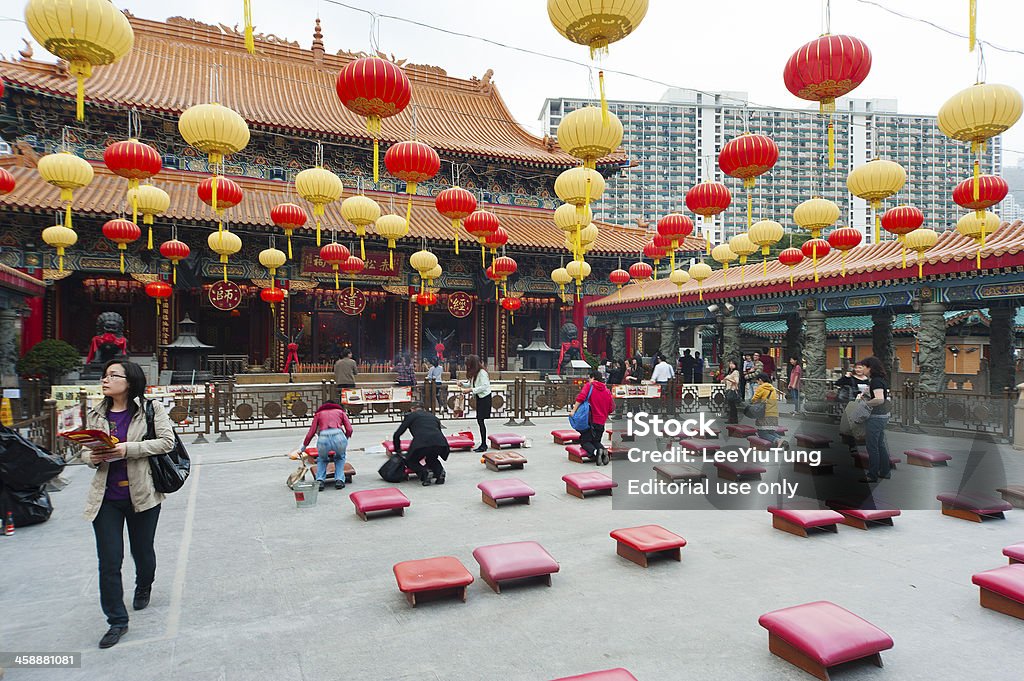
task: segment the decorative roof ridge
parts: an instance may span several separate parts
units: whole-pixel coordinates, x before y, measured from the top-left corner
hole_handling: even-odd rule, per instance
[[[42,281],[32,276],[5,264],[0,263],[0,272],[6,273],[13,277],[24,281],[38,287],[45,287],[45,283]]]

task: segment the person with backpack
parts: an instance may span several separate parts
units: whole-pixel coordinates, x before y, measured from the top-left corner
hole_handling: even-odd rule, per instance
[[[343,407],[336,403],[327,400],[318,408],[300,450],[304,452],[315,435],[317,439],[317,448],[318,454],[316,479],[319,485],[319,490],[323,490],[325,486],[326,472],[331,452],[335,453],[335,489],[345,489],[344,467],[348,442],[353,433],[353,428]]]
[[[590,373],[590,380],[582,386],[570,416],[570,422],[582,410],[589,412],[588,424],[579,424],[580,440],[580,445],[595,462],[597,466],[607,465],[610,459],[607,452],[602,445],[602,441],[608,416],[614,409],[614,399],[606,385],[601,379],[600,371],[592,369]]]
[[[171,453],[176,443],[172,424],[163,404],[152,402],[154,438],[147,439],[148,430],[145,393],[147,385],[145,372],[139,364],[122,359],[112,359],[105,364],[101,378],[102,401],[87,410],[85,427],[111,435],[116,444],[106,449],[81,448],[81,460],[95,471],[87,496],[84,517],[92,522],[97,546],[101,606],[110,627],[99,643],[99,648],[109,648],[117,644],[128,629],[129,616],[123,600],[123,584],[121,572],[124,550],[123,534],[126,525],[135,566],[136,582],[132,608],[137,611],[148,607],[155,578],[156,562],[154,540],[164,494],[156,490],[150,468],[149,456]]]

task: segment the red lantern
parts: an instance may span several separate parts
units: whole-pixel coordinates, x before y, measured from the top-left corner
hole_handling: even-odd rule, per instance
[[[851,36],[841,35],[825,35],[802,46],[789,59],[784,70],[784,82],[789,92],[802,99],[819,102],[821,114],[835,112],[835,99],[848,93],[860,85],[869,73],[872,62],[871,52],[863,41]]]
[[[804,256],[812,259],[814,278],[815,283],[819,281],[817,269],[817,262],[819,258],[823,258],[829,254],[831,247],[828,241],[819,238],[817,239],[811,239],[807,241],[801,246],[801,250]]]
[[[379,146],[378,141],[381,131],[381,119],[396,115],[405,109],[411,98],[411,86],[403,70],[392,62],[376,57],[368,57],[354,60],[345,66],[339,74],[336,83],[336,92],[343,105],[352,112],[367,118],[367,130],[373,140],[373,178],[375,183],[379,182]]]
[[[493,258],[496,254],[497,249],[507,244],[509,236],[506,230],[500,226],[483,238],[482,243],[483,246],[490,249]]]
[[[118,244],[120,259],[120,270],[123,274],[125,270],[124,257],[124,253],[128,244],[133,242],[141,237],[141,231],[139,227],[132,222],[125,219],[115,219],[107,222],[103,225],[102,230],[103,235],[110,240]]]
[[[16,182],[13,176],[6,170],[0,167],[0,195],[6,194],[12,191],[16,187]]]
[[[260,298],[265,302],[272,306],[283,301],[285,297],[285,293],[283,289],[278,288],[263,288],[260,292]]]
[[[517,269],[517,263],[513,258],[506,256],[502,256],[494,259],[492,266],[492,270],[500,279],[504,279],[516,273]]]
[[[160,314],[161,300],[170,298],[173,294],[173,290],[172,286],[162,281],[158,280],[145,285],[145,293],[156,301],[157,314]]]
[[[176,269],[178,262],[188,257],[190,253],[190,249],[187,244],[176,239],[165,241],[160,247],[160,254],[172,262],[172,280],[176,285]]]
[[[333,243],[328,243],[321,247],[320,252],[320,259],[326,263],[331,265],[335,276],[336,289],[339,288],[339,266],[351,256],[349,249],[341,244]]]
[[[906,235],[921,227],[924,221],[924,214],[916,207],[903,205],[890,209],[883,214],[880,219],[881,226],[886,231],[897,236],[901,246],[902,264],[906,269],[906,252],[905,243]],[[973,180],[967,180],[968,186]]]
[[[510,313],[511,318],[514,323],[514,313],[521,308],[522,304],[521,300],[518,298],[505,296],[501,301],[501,306]]]
[[[621,299],[621,288],[630,282],[631,278],[629,272],[620,268],[619,268],[612,271],[609,275],[609,281],[617,287],[618,295]]]
[[[1003,178],[993,175],[979,175],[977,183],[977,194],[975,194],[975,186],[974,179],[970,178],[958,184],[953,191],[953,201],[964,208],[981,212],[1001,202],[1007,196],[1009,189],[1008,184]]]
[[[655,279],[657,279],[657,272],[656,268],[659,266],[660,262],[667,254],[667,249],[659,246],[658,241],[659,234],[646,244],[643,249],[643,255],[654,262],[654,269],[647,265],[651,270]],[[632,268],[630,268],[630,273],[632,276]],[[634,274],[632,278],[637,278]]]
[[[353,277],[353,281],[350,281],[350,292],[354,292],[354,277],[363,271],[365,267],[365,263],[359,256],[351,255],[339,265],[342,272]]]
[[[653,273],[653,269],[650,264],[640,261],[630,265],[628,272],[631,278],[636,280],[642,284],[651,279]]]
[[[731,193],[725,184],[717,182],[706,181],[697,184],[688,191],[685,198],[686,205],[693,212],[704,217],[705,224],[709,222],[713,225],[713,217],[727,209],[731,202]],[[705,229],[706,253],[711,254],[710,236]]]
[[[752,195],[750,191],[756,184],[756,177],[763,174],[772,168],[779,158],[779,148],[772,139],[764,135],[746,133],[731,140],[724,145],[719,155],[719,165],[724,174],[744,180],[744,187],[747,191],[747,206],[748,228],[752,225]]]
[[[288,249],[288,257],[292,258],[291,236],[294,230],[305,225],[307,218],[305,211],[299,206],[293,203],[281,203],[274,206],[271,210],[271,219],[276,226],[283,229],[287,239]]]
[[[500,222],[496,215],[486,210],[476,210],[464,219],[464,227],[469,234],[478,240],[481,244],[481,259],[482,267],[486,266],[485,256],[487,251],[483,245],[485,238],[500,227]]]
[[[153,147],[134,139],[116,142],[105,149],[103,156],[104,163],[111,172],[130,181],[128,189],[136,189],[139,185],[139,181],[147,179],[159,173],[162,168],[162,161],[159,152]]]
[[[670,241],[671,269],[675,270],[675,251],[694,230],[694,225],[691,219],[685,215],[673,213],[665,216],[658,221],[657,230],[659,236],[666,238]]]
[[[384,161],[389,173],[407,183],[406,194],[416,194],[417,183],[432,179],[440,169],[440,158],[436,151],[428,145],[417,141],[404,141],[391,146],[386,153]]]
[[[853,228],[845,227],[834,229],[830,234],[828,238],[828,242],[831,248],[841,251],[842,276],[846,276],[845,261],[847,252],[860,244],[862,240],[862,236],[860,232]]]
[[[497,298],[499,295],[499,288],[498,286],[502,279],[494,270],[493,266],[488,266],[485,270],[485,276],[490,280],[494,281],[495,285],[495,297]]]
[[[432,292],[424,292],[416,295],[416,303],[421,306],[427,309],[437,303],[437,295]]]
[[[237,205],[242,201],[243,195],[242,188],[235,182],[223,176],[214,178],[205,178],[197,187],[197,194],[202,201],[213,208],[219,219],[220,213]],[[216,206],[213,201],[213,183],[216,179]]]
[[[435,198],[435,206],[438,212],[443,216],[451,219],[452,229],[454,233],[455,247],[455,254],[459,255],[459,237],[458,232],[461,220],[475,211],[477,206],[476,200],[472,193],[458,186],[442,190]]]
[[[783,250],[779,254],[778,259],[780,263],[790,268],[790,279],[791,289],[793,286],[793,268],[800,263],[804,259],[804,255],[801,249],[791,247]]]

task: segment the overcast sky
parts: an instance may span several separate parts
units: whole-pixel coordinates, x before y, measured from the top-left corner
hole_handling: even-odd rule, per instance
[[[800,108],[808,104],[792,96],[783,85],[782,70],[792,51],[822,33],[822,0],[651,0],[647,18],[631,36],[612,46],[604,66],[672,85],[707,90],[747,91],[752,103]],[[968,52],[967,41],[922,23],[897,17],[876,6],[875,0],[831,0],[831,33],[848,33],[866,41],[874,56],[870,75],[853,94],[863,98],[896,98],[901,112],[933,115],[950,95],[976,82],[978,54]],[[518,122],[536,134],[543,133],[538,118],[545,96],[592,96],[596,87],[587,68],[388,18],[379,19],[379,41],[382,51],[413,62],[440,66],[454,77],[480,76],[489,68],[494,70],[494,81]],[[544,0],[495,3],[491,0],[345,0],[345,4],[571,60],[588,62],[588,50],[563,39],[548,21]],[[257,32],[273,33],[309,47],[315,16],[321,17],[327,51],[370,49],[370,16],[328,0],[251,0]],[[978,36],[1015,53],[986,48],[987,82],[1009,84],[1024,92],[1024,3],[1020,0],[979,0]],[[241,24],[243,0],[116,0],[116,5],[144,18],[164,20],[173,13],[209,23]],[[967,0],[876,0],[886,7],[966,35]],[[22,20],[22,0],[5,0],[0,7],[0,54],[14,56],[28,33]],[[659,100],[666,86],[618,74],[607,75],[607,92],[610,99]],[[1024,162],[1024,121],[1004,136],[1007,166]],[[36,58],[46,54],[37,47]]]

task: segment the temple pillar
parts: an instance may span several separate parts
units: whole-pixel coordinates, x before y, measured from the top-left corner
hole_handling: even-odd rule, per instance
[[[742,368],[741,353],[741,340],[740,321],[738,317],[733,314],[726,314],[722,321],[722,335],[720,363],[724,371],[728,361],[735,361],[738,367]]]
[[[16,365],[19,355],[18,333],[16,331],[18,320],[18,315],[14,309],[4,308],[0,310],[0,383],[6,387],[16,387],[18,383]]]
[[[920,326],[918,335],[919,345],[919,370],[918,387],[922,390],[930,392],[941,392],[945,387],[946,334],[945,307],[942,303],[922,303],[920,311]]]
[[[1015,307],[993,307],[989,308],[990,324],[989,371],[989,394],[1002,395],[1005,388],[1014,388],[1016,384],[1015,360],[1013,355],[1014,345],[1014,322],[1017,311]]]
[[[679,332],[677,326],[666,317],[662,319],[659,326],[660,338],[659,352],[667,358],[669,362],[674,364],[676,359],[679,355]]]
[[[785,356],[784,358],[787,363],[790,358],[796,357],[802,364],[803,347],[803,320],[798,313],[792,313],[786,316],[786,324],[787,326],[784,340]]]
[[[890,385],[895,385],[893,330],[893,314],[889,311],[877,311],[872,314],[872,352],[875,357],[880,360],[885,369],[886,373],[890,378]]]
[[[612,355],[611,359],[615,359],[620,361],[625,360],[628,356],[628,350],[626,344],[626,338],[624,325],[620,322],[614,322],[611,326],[611,347]]]
[[[824,411],[825,404],[826,354],[826,316],[822,311],[812,310],[806,314],[803,338],[803,376],[805,380],[802,387],[803,399],[809,411]]]

